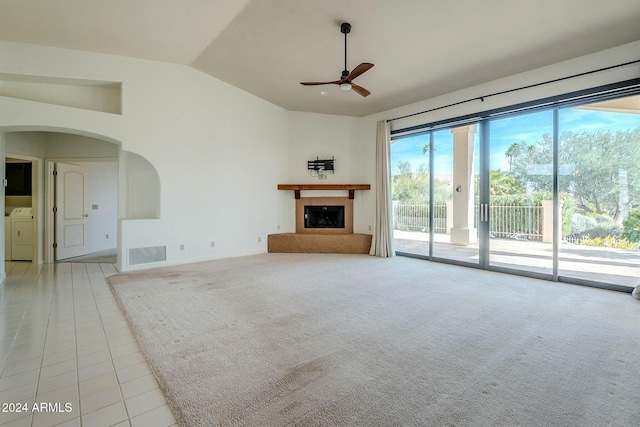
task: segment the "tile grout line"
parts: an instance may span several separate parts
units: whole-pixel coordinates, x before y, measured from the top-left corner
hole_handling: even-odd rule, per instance
[[[44,327],[45,333],[44,339],[42,343],[42,351],[40,357],[40,367],[39,367],[33,394],[34,404],[36,399],[42,371],[47,338],[47,333],[46,333],[49,323],[51,308],[53,297],[53,293],[52,291],[47,305],[48,309],[48,312],[46,325],[40,325],[40,327]],[[38,274],[35,280],[35,284],[31,287],[29,300],[25,308],[25,316],[34,299],[33,297],[39,286],[42,286],[41,281],[42,281],[43,265],[34,265],[32,262],[24,271],[20,281],[24,280],[24,277],[30,269],[34,268],[37,269]],[[33,426],[34,415],[31,411],[28,416],[30,419],[30,425]],[[24,320],[24,314],[21,320],[21,327]]]
[[[45,342],[43,346],[43,353],[40,370],[39,369],[35,398],[38,396],[38,390],[40,387],[40,382],[43,366],[46,348],[46,344],[48,340],[50,331],[49,332],[49,327],[51,319],[51,308],[53,304],[53,299],[56,292],[60,285],[57,274],[56,273],[51,283],[51,298],[49,306],[49,314],[46,329]],[[75,331],[75,305],[71,303],[71,309],[74,314],[74,341],[77,347],[77,337]],[[76,383],[78,383],[77,362],[77,349],[76,350]],[[57,270],[58,266],[54,264],[50,264],[49,270],[52,268]],[[33,427],[35,417],[32,413],[31,423],[31,427]],[[71,285],[71,298],[73,302],[73,285]],[[43,265],[40,271],[40,276],[45,268]],[[56,391],[54,389],[50,392]]]
[[[32,289],[30,295],[29,293],[29,298],[24,307],[17,330],[13,336],[11,344],[9,347],[10,350],[7,354],[7,356],[2,365],[2,369],[0,369],[0,377],[1,379],[9,359],[10,354],[15,342],[17,336],[28,309],[31,300],[33,296],[34,289]],[[12,294],[19,287],[28,269],[29,268],[25,268],[17,281],[17,283],[12,290]],[[7,281],[8,277],[5,280],[5,286]],[[11,270],[16,267],[14,265]],[[7,305],[10,303],[7,301]]]
[[[36,382],[36,386],[34,394],[34,403],[37,398],[38,394],[38,390],[40,387],[40,381],[42,373],[48,335],[48,328],[50,323],[51,313],[51,306],[53,302],[53,298],[55,285],[55,279],[53,284],[52,282],[52,289],[51,296],[49,300],[48,309],[47,322],[44,327],[46,331],[44,341],[42,347],[42,354],[40,363],[40,367],[38,373]],[[41,282],[44,266],[41,266],[39,270],[38,280],[36,282],[36,286],[34,289],[34,293],[37,288],[39,282]],[[31,412],[31,426],[33,427],[35,415]]]
[[[76,363],[76,387],[78,399],[78,417],[81,427],[82,425],[82,408],[80,387],[79,366],[79,358],[77,329],[77,325],[76,294],[75,290],[76,290],[75,280],[73,272],[73,267],[70,263],[68,268],[69,268],[71,280],[72,304],[74,324],[75,347],[76,355],[75,359]]]
[[[115,375],[123,407],[124,407],[127,418],[127,420],[131,425],[131,418],[124,396],[122,389],[122,384],[119,377],[117,370],[113,361],[114,357],[113,356],[111,347],[109,344],[109,339],[108,339],[102,315],[98,306],[94,290],[94,285],[91,279],[91,276],[87,269],[87,274],[89,282],[89,286],[95,303],[96,303],[96,309],[100,322],[101,328],[105,337],[106,342],[111,364]],[[100,266],[100,270],[105,280],[104,272]]]
[[[76,301],[76,280],[72,263],[69,264],[69,269],[71,273],[72,289],[73,312],[74,324],[74,330],[76,347],[76,369],[78,401],[78,417],[81,427],[83,423],[82,420],[82,407],[80,385],[79,368],[79,358],[80,360],[77,335],[78,329],[77,331],[78,322],[77,318]]]
[[[163,406],[167,406],[172,416],[174,422],[170,425],[175,425],[175,416],[173,412],[166,402],[166,398],[159,387],[155,389],[159,390],[163,397],[163,404],[149,409],[132,417],[130,415],[128,406],[127,406],[122,387],[123,382],[120,381],[120,376],[115,368],[115,364],[113,364],[120,392],[130,425],[132,418],[134,418],[153,411]],[[117,309],[127,323],[127,329],[131,332],[129,323],[126,319],[122,310],[115,300],[113,293],[107,282],[107,277],[101,264],[100,266],[99,264],[100,270],[96,271],[96,275],[101,274],[101,280],[106,287],[106,290],[116,304]],[[103,328],[104,328],[104,324],[102,321],[102,314],[100,311],[100,307],[96,304]],[[149,390],[130,397],[132,398],[151,391]],[[93,282],[91,282],[91,274],[89,274],[90,283],[93,291],[94,289]],[[140,352],[139,344],[137,340],[134,336],[136,346]],[[151,375],[155,382],[156,381],[155,376],[152,371]],[[111,347],[108,342],[109,352],[111,355]],[[147,366],[148,364],[145,357],[144,362]],[[112,357],[111,359],[113,363],[114,358]]]

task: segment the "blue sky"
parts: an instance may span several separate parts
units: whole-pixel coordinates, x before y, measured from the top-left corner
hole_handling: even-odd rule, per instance
[[[541,139],[543,133],[552,132],[552,111],[550,110],[515,117],[493,120],[491,124],[491,169],[508,170],[508,163],[505,153],[510,145],[517,142],[524,142],[532,144]],[[580,131],[633,129],[640,126],[640,115],[636,114],[606,112],[585,110],[570,108],[560,109],[560,132],[567,130]],[[398,174],[398,162],[403,161],[410,161],[414,170],[422,163],[428,166],[428,155],[422,154],[422,149],[429,141],[429,135],[421,135],[402,139],[392,144],[391,153],[392,175]],[[452,135],[449,129],[434,132],[435,144],[435,174],[451,174],[453,165]],[[478,151],[478,137],[476,133],[476,154]]]

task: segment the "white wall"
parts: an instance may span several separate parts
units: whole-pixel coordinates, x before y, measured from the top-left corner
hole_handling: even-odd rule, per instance
[[[57,132],[46,132],[46,141],[45,146],[47,159],[54,159],[85,158],[94,159],[101,158],[118,159],[120,149],[118,145],[110,142],[84,136]]]
[[[45,158],[46,148],[45,146],[46,142],[46,133],[42,132],[18,132],[7,134],[6,141],[6,153],[42,158]]]
[[[156,170],[145,158],[136,154],[123,150],[120,154],[120,172],[119,177],[122,190],[119,196],[120,201],[119,218],[124,219],[160,219],[160,209],[161,195],[160,180]]]
[[[167,246],[167,264],[266,252],[266,235],[275,232],[288,216],[286,195],[277,190],[277,184],[288,180],[288,114],[285,110],[186,66],[1,41],[0,46],[0,73],[122,82],[122,114],[113,114],[0,96],[0,131],[37,130],[72,133],[118,143],[121,149],[145,157],[156,169],[160,183],[160,218],[148,229],[149,220],[120,219],[120,237],[119,266],[126,271],[126,250],[162,244]]]
[[[298,184],[373,184],[370,174],[370,166],[363,162],[361,156],[362,118],[298,112],[290,112],[289,143],[289,177],[287,183]],[[355,191],[354,208],[354,232],[371,234],[369,227],[372,223],[367,209],[371,209],[365,202],[372,196],[371,191]],[[307,161],[317,158],[324,159],[335,157],[335,173],[326,173],[326,180],[311,176],[307,168]],[[302,197],[345,197],[348,193],[344,191],[301,191]],[[291,216],[288,220],[288,231],[295,231],[295,198],[290,190],[287,194]]]
[[[480,85],[373,115],[367,118],[375,120],[380,118],[391,119],[479,97],[576,75],[628,62],[635,59],[640,59],[640,41],[580,57]],[[640,75],[640,64],[636,64],[591,74],[495,96],[486,97],[483,102],[479,100],[391,122],[392,130],[493,109],[581,90],[635,78]]]

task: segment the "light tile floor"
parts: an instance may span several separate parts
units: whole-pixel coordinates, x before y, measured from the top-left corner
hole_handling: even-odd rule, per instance
[[[135,339],[106,282],[106,277],[117,272],[112,264],[71,263],[36,265],[26,262],[6,262],[7,279],[0,287],[0,406],[0,426],[91,426],[147,426],[158,427],[175,425],[175,420],[137,344]]]

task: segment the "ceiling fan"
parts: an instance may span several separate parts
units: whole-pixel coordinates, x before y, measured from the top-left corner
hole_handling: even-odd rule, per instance
[[[351,25],[348,23],[342,23],[340,29],[345,38],[345,65],[339,80],[324,82],[301,82],[302,85],[308,86],[319,85],[334,84],[338,85],[341,90],[352,90],[364,97],[370,95],[370,92],[366,89],[354,83],[353,80],[367,71],[375,65],[371,63],[362,63],[360,64],[350,72],[347,69],[347,35],[351,30]]]

